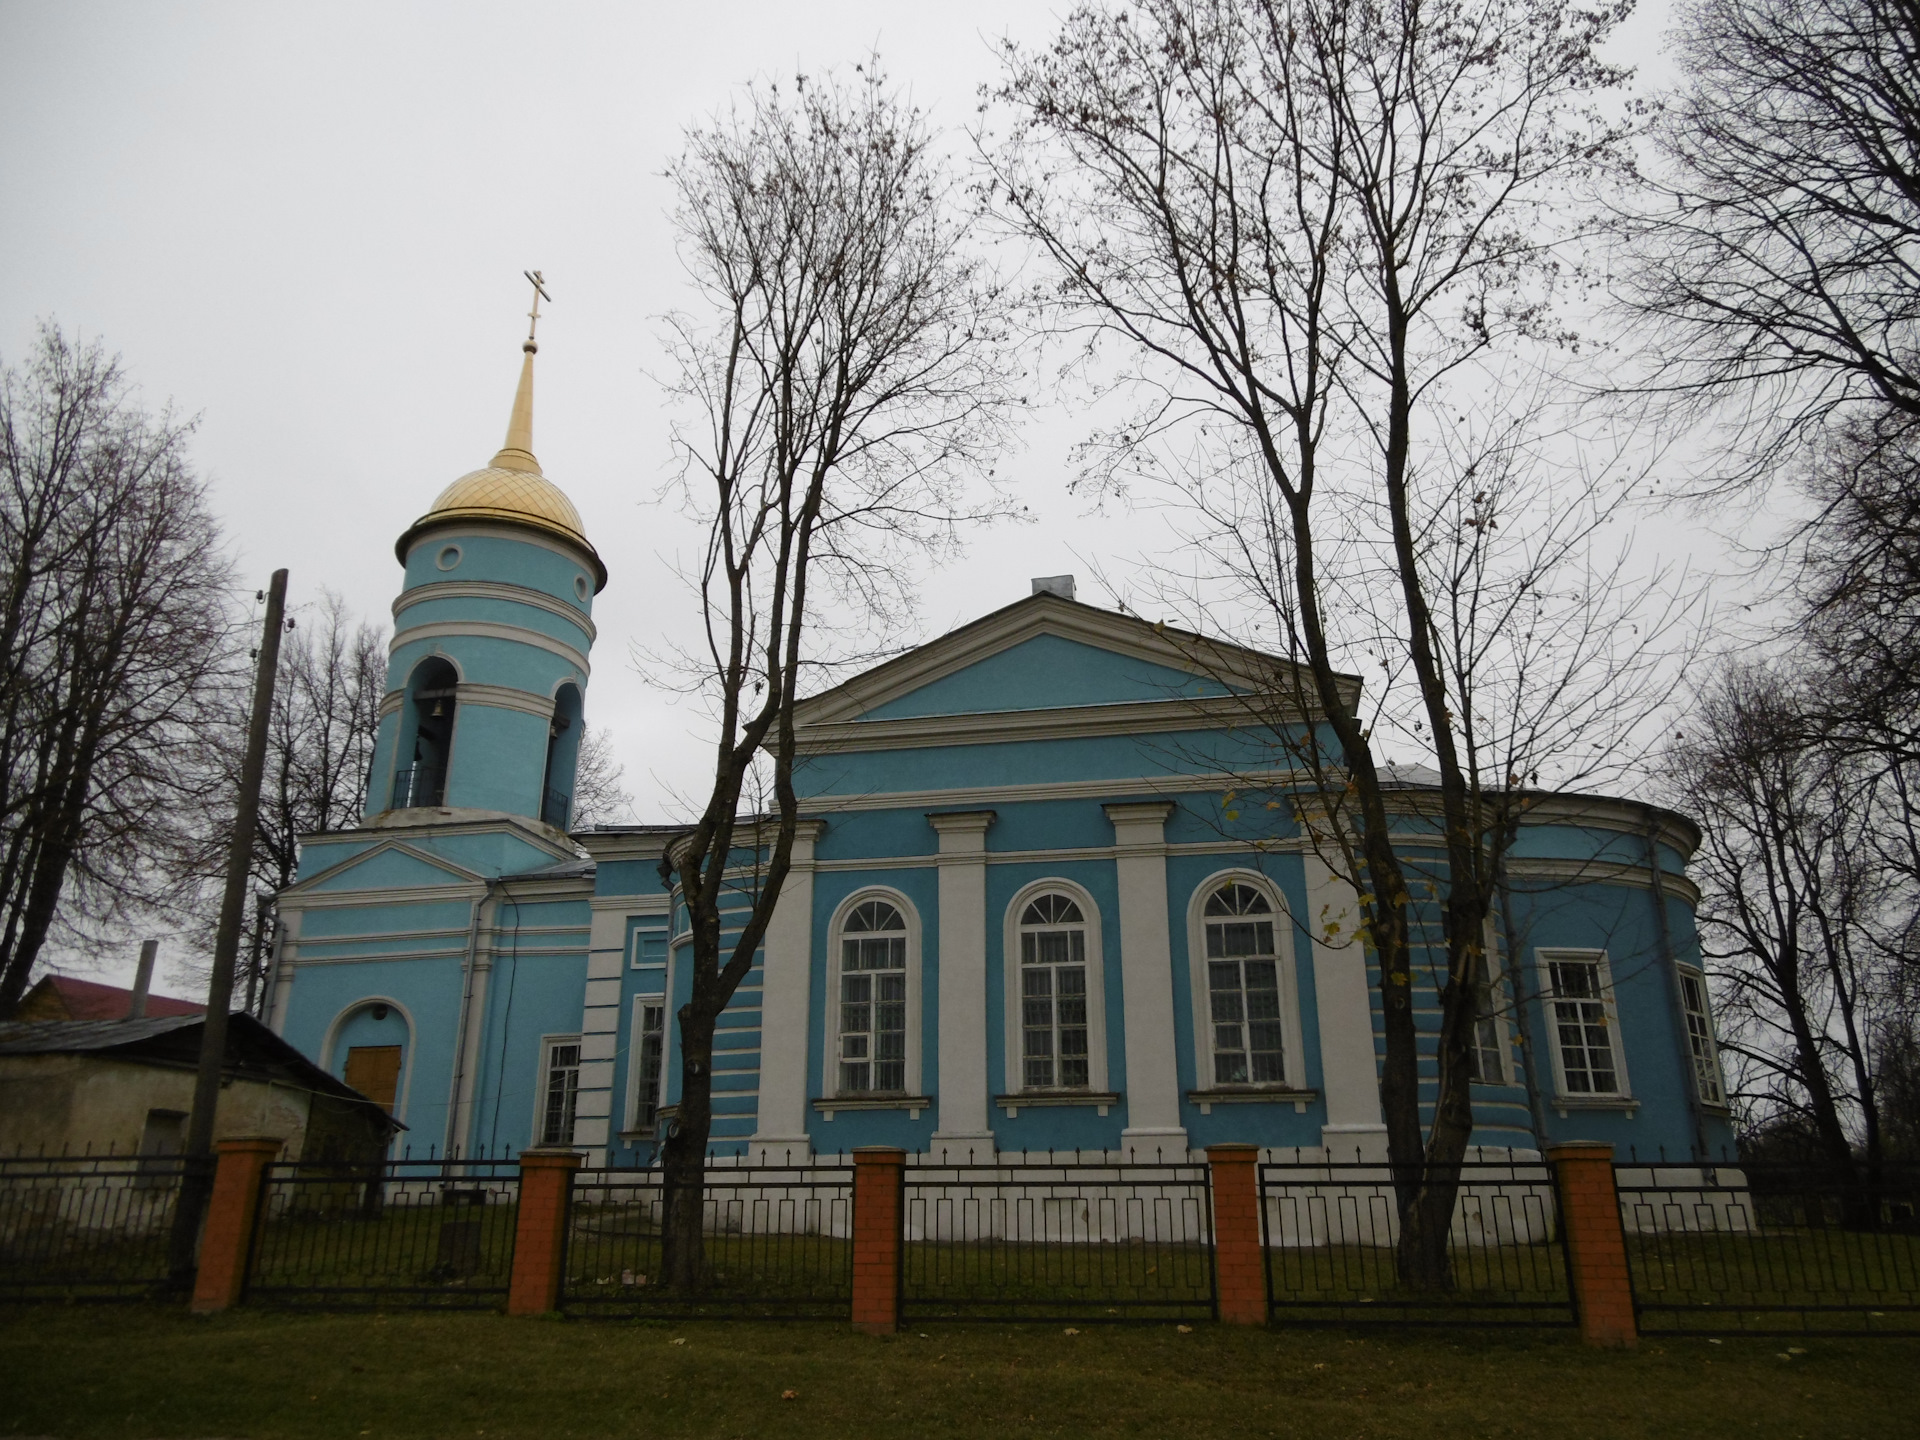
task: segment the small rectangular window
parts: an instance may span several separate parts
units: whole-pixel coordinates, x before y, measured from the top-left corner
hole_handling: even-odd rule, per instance
[[[636,1001],[635,1032],[632,1060],[635,1070],[632,1130],[650,1134],[656,1129],[661,1101],[666,1009],[663,997],[638,997]]]
[[[1551,991],[1549,1002],[1564,1093],[1569,1096],[1616,1096],[1622,1094],[1610,998],[1600,958],[1562,957],[1550,958],[1547,969]]]
[[[1704,977],[1697,972],[1682,969],[1680,977],[1689,1044],[1701,1103],[1718,1106],[1725,1103],[1723,1082],[1718,1059]]]
[[[546,1040],[543,1057],[540,1144],[548,1146],[570,1145],[572,1141],[579,1080],[580,1044],[578,1037],[554,1037]]]

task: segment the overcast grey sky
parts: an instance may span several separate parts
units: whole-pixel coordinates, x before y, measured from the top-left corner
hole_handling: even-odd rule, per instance
[[[613,576],[600,601],[588,719],[612,728],[641,819],[665,818],[671,792],[698,789],[706,762],[700,709],[655,694],[627,662],[628,641],[689,632],[693,609],[667,563],[690,539],[682,520],[654,499],[669,462],[652,317],[687,300],[668,229],[662,169],[685,125],[721,107],[747,78],[850,63],[877,46],[893,76],[946,127],[964,126],[993,67],[992,36],[1044,41],[1061,7],[995,0],[953,5],[863,0],[721,4],[183,4],[0,0],[0,358],[16,359],[43,317],[119,350],[148,399],[202,417],[196,448],[251,587],[284,564],[298,601],[327,585],[383,623],[401,578],[391,544],[448,481],[487,462],[504,433],[528,303],[522,269],[543,269],[554,299],[541,328],[535,445],[546,472],[572,496]],[[980,535],[967,558],[926,578],[925,627],[933,635],[1025,594],[1027,577],[1104,566],[1119,576],[1165,532],[1151,513],[1090,516],[1065,491],[1066,453],[1085,422],[1047,412],[1007,469],[1036,522]],[[1664,4],[1637,15],[1620,46],[1621,58],[1656,66]]]

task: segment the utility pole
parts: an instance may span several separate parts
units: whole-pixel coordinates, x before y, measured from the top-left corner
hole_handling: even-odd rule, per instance
[[[288,571],[274,571],[266,597],[266,614],[258,652],[252,705],[234,824],[230,839],[223,899],[218,923],[196,1083],[185,1148],[186,1162],[170,1240],[169,1266],[173,1287],[189,1288],[194,1273],[199,1230],[212,1187],[212,1142],[215,1114],[225,1056],[228,1025],[245,900],[249,882],[282,629]]]

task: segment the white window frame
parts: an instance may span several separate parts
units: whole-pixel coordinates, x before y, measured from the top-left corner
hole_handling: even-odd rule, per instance
[[[1508,1023],[1509,1011],[1503,1002],[1502,982],[1506,977],[1506,968],[1500,951],[1495,923],[1489,918],[1483,943],[1488,991],[1492,1013],[1487,1017],[1494,1030],[1500,1073],[1498,1077],[1475,1077],[1470,1083],[1480,1085],[1505,1086],[1515,1084],[1515,1059],[1513,1053],[1513,1036]],[[1480,1018],[1476,996],[1475,1027],[1472,1048],[1477,1054],[1480,1049],[1477,1032]]]
[[[556,1143],[570,1146],[573,1142],[573,1130],[578,1123],[579,1074],[582,1062],[583,1035],[577,1033],[541,1035],[539,1049],[539,1066],[536,1077],[531,1143],[535,1146],[546,1145],[545,1130],[549,1078],[552,1052],[557,1046],[570,1045],[576,1048],[573,1123],[564,1139]]]
[[[1715,1109],[1727,1109],[1725,1075],[1720,1060],[1717,1032],[1705,973],[1699,966],[1683,965],[1677,967],[1682,980],[1682,1024],[1685,1030],[1689,1059],[1695,1066],[1694,1083],[1700,1104]],[[1685,982],[1690,979],[1698,985],[1702,1009],[1698,1012],[1704,1024],[1707,1050],[1706,1059],[1717,1094],[1709,1096],[1700,1085],[1700,1063],[1694,1053],[1694,1036],[1691,1022],[1695,1012],[1686,1004]]]
[[[1295,922],[1278,884],[1259,871],[1235,867],[1205,877],[1191,893],[1188,905],[1187,954],[1194,1047],[1194,1091],[1279,1092],[1306,1090],[1302,1022],[1294,944]],[[1228,883],[1247,884],[1265,895],[1272,909],[1283,1037],[1282,1080],[1224,1087],[1215,1083],[1211,1003],[1206,948],[1206,902]]]
[[[893,1092],[861,1092],[842,1095],[839,1083],[839,1023],[844,925],[857,906],[876,899],[892,906],[902,915],[906,926],[906,981],[905,1096],[923,1096],[922,1079],[922,928],[918,910],[903,892],[884,886],[868,886],[850,893],[835,909],[828,927],[826,982],[823,1011],[822,1098],[858,1101],[865,1095],[890,1099]]]
[[[1550,1050],[1555,1090],[1554,1104],[1560,1106],[1591,1104],[1605,1107],[1631,1101],[1632,1095],[1610,957],[1606,950],[1574,947],[1536,948],[1535,953],[1538,983]],[[1570,1092],[1566,1082],[1564,1058],[1558,1030],[1559,1022],[1557,1007],[1560,999],[1553,983],[1551,965],[1557,961],[1596,963],[1601,991],[1600,997],[1612,1051],[1617,1089],[1611,1092]]]
[[[623,1133],[630,1136],[650,1136],[657,1133],[658,1125],[642,1130],[638,1116],[638,1102],[640,1083],[640,1060],[644,1028],[644,1011],[649,1004],[658,1005],[662,1012],[660,1092],[662,1108],[666,1102],[667,1080],[667,1037],[672,1028],[671,1017],[666,1013],[667,999],[664,993],[637,994],[633,997],[630,1015],[628,1057]]]
[[[1008,1095],[1097,1095],[1110,1093],[1105,998],[1105,956],[1100,909],[1085,886],[1057,876],[1034,881],[1017,892],[1005,910],[1002,962],[1005,1009],[1004,1093]],[[1080,908],[1085,929],[1089,1076],[1087,1087],[1030,1089],[1024,1087],[1022,1002],[1021,915],[1038,897],[1050,893],[1064,894]]]

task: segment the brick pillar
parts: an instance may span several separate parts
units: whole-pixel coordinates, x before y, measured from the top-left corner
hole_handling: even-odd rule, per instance
[[[521,1152],[518,1211],[507,1305],[508,1315],[546,1314],[558,1308],[565,1256],[573,1176],[582,1164],[582,1155],[569,1147],[533,1148]]]
[[[853,1208],[852,1298],[851,1317],[854,1327],[869,1334],[891,1333],[899,1329],[903,1250],[905,1151],[896,1147],[868,1146],[853,1149],[855,1165]]]
[[[195,1314],[222,1311],[240,1302],[245,1288],[266,1166],[278,1156],[285,1141],[279,1137],[245,1136],[216,1141],[216,1168],[200,1244],[191,1309]]]
[[[1637,1345],[1637,1330],[1631,1281],[1612,1163],[1613,1146],[1602,1142],[1576,1141],[1550,1146],[1545,1153],[1555,1172],[1571,1287],[1583,1340],[1591,1346],[1631,1348]]]
[[[1263,1250],[1258,1177],[1258,1146],[1238,1143],[1207,1146],[1213,1220],[1214,1255],[1218,1318],[1223,1324],[1264,1325],[1269,1317]]]

